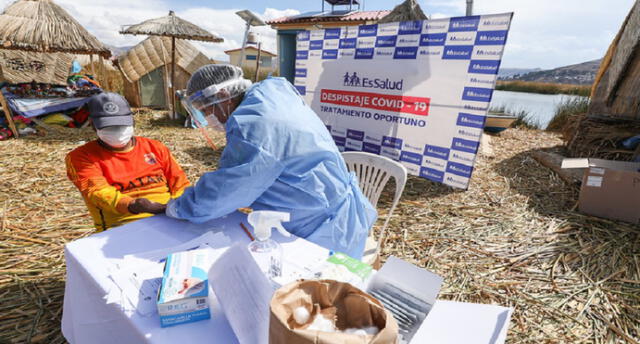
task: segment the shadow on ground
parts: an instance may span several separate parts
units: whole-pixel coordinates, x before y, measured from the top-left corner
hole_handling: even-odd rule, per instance
[[[220,146],[217,150],[213,150],[210,146],[203,146],[193,147],[185,149],[185,152],[189,155],[194,159],[199,161],[205,164],[205,166],[210,167],[212,171],[216,169],[219,160],[223,150],[225,146]]]
[[[558,216],[562,216],[569,212],[575,207],[578,196],[578,188],[568,186],[556,175],[547,168],[539,164],[532,156],[533,151],[543,151],[564,154],[564,148],[559,146],[545,149],[527,151],[515,155],[508,159],[503,160],[495,164],[493,168],[500,176],[505,177],[508,181],[510,188],[520,194],[527,197],[528,201],[528,206],[541,215]]]
[[[161,114],[163,115],[158,115],[158,116],[149,120],[148,125],[152,127],[180,127],[180,128],[184,127],[185,119],[185,118],[181,116],[180,115],[178,119],[171,119],[165,114]]]
[[[549,273],[551,284],[556,285],[553,275],[572,275],[579,278],[591,296],[605,299],[613,307],[607,310],[600,308],[590,314],[615,314],[614,318],[608,319],[602,316],[605,321],[611,321],[611,328],[631,328],[627,324],[636,324],[640,316],[640,289],[637,284],[640,279],[640,225],[595,217],[583,214],[577,210],[579,191],[577,187],[568,185],[549,169],[539,164],[532,157],[532,151],[526,151],[496,164],[494,168],[496,172],[507,179],[511,189],[527,198],[527,207],[545,217],[552,218],[559,227],[547,231],[548,239],[554,245],[551,258],[554,262]],[[561,146],[543,150],[563,154]],[[628,333],[631,337],[640,335],[640,328],[636,327],[635,333]],[[585,307],[589,307],[590,302],[585,296]]]

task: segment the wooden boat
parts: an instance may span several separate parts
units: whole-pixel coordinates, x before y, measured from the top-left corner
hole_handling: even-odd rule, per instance
[[[484,130],[489,133],[498,133],[503,131],[510,127],[517,118],[516,116],[510,115],[503,113],[489,113],[486,117],[485,125]]]

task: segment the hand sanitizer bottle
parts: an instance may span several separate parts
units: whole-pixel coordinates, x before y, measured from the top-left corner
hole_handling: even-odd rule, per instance
[[[274,227],[282,234],[288,237],[291,234],[282,226],[281,221],[288,222],[290,218],[289,213],[270,211],[254,211],[248,215],[248,222],[253,226],[256,240],[252,241],[248,246],[249,250],[265,275],[271,279],[282,276],[282,256],[283,254],[281,245],[270,238]]]

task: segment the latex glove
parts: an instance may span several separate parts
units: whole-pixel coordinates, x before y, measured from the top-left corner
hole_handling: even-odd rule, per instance
[[[132,214],[145,213],[159,214],[165,212],[166,206],[167,205],[151,201],[145,198],[137,198],[129,204],[128,209]]]

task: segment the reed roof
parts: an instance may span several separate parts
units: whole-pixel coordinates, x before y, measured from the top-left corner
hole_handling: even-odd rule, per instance
[[[164,36],[182,39],[195,40],[211,42],[223,42],[223,39],[211,33],[188,21],[176,16],[174,12],[170,10],[169,15],[158,18],[150,19],[138,24],[132,25],[120,31],[121,34],[145,35],[154,36]]]
[[[48,53],[14,50],[0,49],[0,63],[2,66],[2,77],[7,81],[11,83],[21,83],[35,81],[39,83],[66,85],[70,67],[74,56],[66,53]]]
[[[134,82],[155,69],[171,62],[171,38],[167,37],[150,36],[123,55],[119,57],[118,61],[120,68],[124,75],[129,81]],[[201,52],[192,44],[179,38],[175,43],[176,45],[176,64],[186,71],[189,74],[193,74],[199,67],[211,63],[208,57]]]
[[[4,11],[0,16],[0,46],[5,49],[10,49],[43,52],[62,52],[78,54],[98,54],[108,58],[111,54],[110,50],[106,47],[94,36],[90,33],[61,7],[56,4],[51,0],[19,0],[6,7]]]
[[[379,21],[379,23],[384,23],[406,21],[424,20],[428,19],[417,2],[416,0],[405,0],[404,2],[398,5],[388,14]]]

